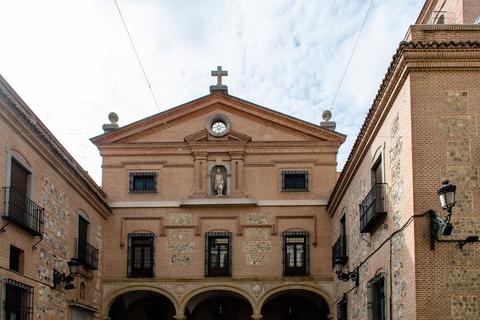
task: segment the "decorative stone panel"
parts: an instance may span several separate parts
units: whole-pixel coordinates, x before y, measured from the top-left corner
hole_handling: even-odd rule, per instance
[[[267,228],[248,228],[246,229],[245,230],[245,235],[246,239],[251,240],[268,240],[269,234],[269,229]]]
[[[451,299],[451,303],[452,319],[456,319],[469,320],[479,319],[478,304],[478,295],[454,295]]]
[[[171,229],[169,235],[169,240],[167,243],[167,251],[170,255],[170,264],[172,265],[179,266],[190,265],[192,261],[192,256],[195,252],[195,244],[193,240],[193,231],[190,229]]]
[[[471,215],[473,212],[473,192],[469,191],[462,190],[462,192],[457,192],[456,194],[455,215],[460,217],[467,216]]]
[[[454,139],[456,140],[451,140],[447,141],[446,145],[447,149],[447,163],[453,163],[457,164],[466,163],[470,162],[470,141],[458,139]]]
[[[246,216],[246,223],[249,224],[266,224],[267,222],[267,218],[266,214],[262,213],[248,213]]]
[[[243,250],[246,255],[246,265],[266,265],[268,261],[268,254],[271,250],[271,241],[268,241],[269,237],[269,229],[265,228],[247,228],[245,232],[245,239],[246,239],[243,243]]]
[[[445,287],[449,290],[456,292],[473,292],[477,293],[480,292],[480,270],[464,269],[456,268],[458,269],[445,269]]]
[[[191,225],[192,223],[192,216],[191,214],[183,213],[176,213],[174,214],[170,214],[170,224],[173,225]]]
[[[474,265],[475,263],[475,246],[473,245],[466,245],[460,250],[455,246],[451,252],[450,263],[451,266],[467,266]]]
[[[458,165],[454,166],[446,166],[446,174],[444,178],[450,180],[450,181],[463,189],[468,188],[474,188],[478,186],[478,169],[474,167],[470,166],[461,166]]]
[[[468,109],[468,92],[464,91],[447,91],[446,98],[445,108],[445,112],[450,113],[467,113]]]
[[[473,138],[476,134],[476,120],[475,116],[469,115],[457,115],[454,117],[449,116],[441,118],[439,122],[439,129],[443,137],[450,138],[459,138],[466,139]]]

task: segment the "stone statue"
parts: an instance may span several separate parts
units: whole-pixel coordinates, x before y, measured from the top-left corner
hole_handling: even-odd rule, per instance
[[[214,189],[216,192],[218,197],[223,195],[224,183],[224,177],[222,173],[220,168],[217,168],[216,171],[214,182]]]

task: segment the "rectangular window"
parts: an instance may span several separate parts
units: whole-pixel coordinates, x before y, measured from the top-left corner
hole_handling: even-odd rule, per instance
[[[308,232],[284,232],[283,236],[284,240],[284,276],[308,276]]]
[[[128,235],[128,277],[153,277],[154,275],[153,269],[154,265],[154,234],[150,233],[136,233]]]
[[[308,171],[282,171],[282,191],[297,192],[308,191]]]
[[[380,155],[375,162],[372,168],[371,169],[371,184],[372,186],[379,183],[383,183],[384,182],[383,178],[382,169],[382,156]]]
[[[348,319],[347,314],[347,299],[345,295],[342,300],[337,304],[337,320],[346,320]]]
[[[217,232],[213,233],[206,233],[206,276],[222,276],[227,277],[231,276],[231,234],[227,232]]]
[[[33,287],[24,284],[7,278],[5,288],[5,313],[6,319],[11,320],[29,320],[33,319]]]
[[[10,247],[10,251],[9,268],[10,270],[18,272],[23,273],[23,263],[24,259],[23,258],[24,252],[20,249],[16,247],[11,245]]]
[[[386,320],[386,294],[385,277],[384,273],[378,273],[373,279],[368,282],[368,308],[369,320]]]
[[[157,191],[156,184],[157,177],[157,173],[153,172],[129,172],[129,191],[132,193],[154,193]]]

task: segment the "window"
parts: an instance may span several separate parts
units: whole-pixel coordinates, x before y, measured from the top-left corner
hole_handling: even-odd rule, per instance
[[[381,154],[375,162],[371,170],[371,184],[372,186],[379,183],[383,183],[384,182],[383,178],[382,169],[382,157]]]
[[[10,248],[10,255],[9,268],[10,270],[18,272],[23,273],[23,263],[24,259],[23,258],[24,252],[20,249],[16,247],[11,245]]]
[[[304,191],[308,191],[308,171],[282,171],[282,191],[299,192]]]
[[[347,314],[347,299],[345,295],[342,300],[338,303],[337,304],[337,320],[346,320],[348,319]]]
[[[154,193],[157,191],[156,184],[157,177],[157,173],[153,172],[130,172],[129,177],[129,191],[132,193]]]
[[[23,195],[26,196],[28,195],[29,177],[31,173],[21,164],[16,160],[12,157],[11,164],[11,175],[10,186]]]
[[[385,274],[383,273],[378,273],[373,279],[368,282],[368,308],[369,320],[386,320],[386,307]]]
[[[5,319],[12,320],[29,320],[33,319],[33,288],[29,286],[19,282],[7,278],[5,288]]]
[[[30,191],[31,177],[31,173],[18,161],[12,157],[10,164],[10,184],[5,190],[5,212],[4,217],[37,237],[43,235],[44,213],[44,209],[40,207],[30,199],[27,197]]]
[[[225,232],[212,232],[206,234],[206,276],[223,276],[227,277],[231,276],[231,233]]]
[[[128,277],[153,277],[154,275],[153,269],[154,263],[154,233],[135,233],[128,235]]]
[[[344,265],[348,260],[347,251],[346,232],[346,228],[345,213],[340,220],[340,234],[334,245],[332,249],[332,265],[338,264],[342,264]]]
[[[74,240],[76,240],[76,252],[75,259],[81,264],[88,268],[96,270],[98,267],[98,249],[91,245],[88,241],[88,235],[89,223],[83,216],[79,214],[78,217],[78,238]]]
[[[284,248],[284,276],[308,276],[308,232],[283,232]]]

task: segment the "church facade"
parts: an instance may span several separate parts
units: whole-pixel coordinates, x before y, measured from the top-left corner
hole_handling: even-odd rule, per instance
[[[330,255],[330,218],[326,211],[326,203],[336,181],[336,154],[345,137],[340,134],[267,109],[227,94],[225,89],[214,86],[210,95],[118,129],[114,129],[92,140],[98,147],[103,159],[103,189],[107,194],[112,213],[103,243],[104,263],[110,267],[104,271],[104,311],[112,317],[129,312],[128,301],[150,290],[160,293],[171,306],[168,317],[200,319],[223,315],[230,319],[268,318],[277,319],[283,314],[298,315],[305,312],[326,318],[329,313],[332,274],[330,260],[324,258]],[[316,302],[308,308],[294,299],[298,294]],[[142,308],[156,307],[156,303]],[[292,303],[283,303],[292,298]]]
[[[480,62],[480,2],[471,0],[427,0],[418,18],[398,48],[341,174],[336,171],[338,149],[345,139],[327,114],[318,126],[232,96],[220,79],[228,74],[220,68],[212,73],[219,81],[210,88],[210,94],[121,128],[112,112],[102,134],[91,139],[102,155],[102,188],[92,180],[7,83],[0,76],[0,178],[5,189],[1,196],[0,245],[0,319],[265,319],[479,319],[480,277],[478,154]],[[437,191],[451,191],[456,184],[456,201],[441,207]]]

